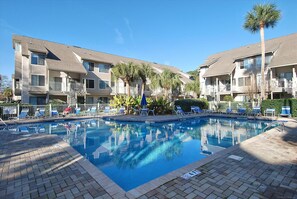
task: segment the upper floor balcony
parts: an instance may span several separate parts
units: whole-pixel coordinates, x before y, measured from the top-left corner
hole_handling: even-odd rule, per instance
[[[294,84],[293,80],[289,80],[284,78],[276,78],[271,80],[271,84],[270,88],[272,92],[283,92],[292,93],[292,89]],[[296,86],[296,81],[295,84]]]

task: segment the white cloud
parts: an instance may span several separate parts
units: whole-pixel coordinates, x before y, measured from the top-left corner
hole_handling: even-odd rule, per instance
[[[114,30],[116,35],[115,40],[116,43],[119,44],[124,44],[125,41],[122,34],[119,30],[120,29],[116,28]]]
[[[134,35],[133,30],[130,24],[130,20],[129,22],[128,18],[124,18],[124,20],[129,32],[129,36],[132,41],[134,40]]]

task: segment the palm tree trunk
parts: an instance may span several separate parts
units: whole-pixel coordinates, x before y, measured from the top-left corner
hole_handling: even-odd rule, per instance
[[[261,83],[262,81],[261,88],[261,101],[265,99],[266,97],[265,91],[266,89],[266,85],[264,73],[265,65],[265,48],[264,31],[264,25],[262,22],[260,25],[260,29],[261,45]]]
[[[163,89],[165,90],[164,93],[165,99],[168,99],[168,90],[167,89]]]
[[[144,80],[142,83],[141,95],[143,95],[145,91],[146,82]]]
[[[130,97],[130,86],[129,82],[126,82],[127,92],[127,96]]]

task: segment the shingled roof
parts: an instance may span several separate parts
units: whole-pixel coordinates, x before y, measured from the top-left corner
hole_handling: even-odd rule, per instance
[[[209,67],[203,76],[204,77],[208,77],[226,75],[230,75],[236,66],[235,63],[236,60],[239,60],[244,58],[256,56],[261,54],[261,47],[260,43],[257,43],[222,52],[209,56],[207,60],[200,66],[205,66]],[[271,68],[297,64],[297,33],[285,36],[268,40],[265,41],[266,49],[266,53],[275,53],[269,65]]]
[[[79,47],[62,44],[57,43],[19,35],[13,35],[13,41],[19,41],[22,45],[22,53],[25,57],[29,55],[29,51],[47,53],[46,61],[49,69],[54,70],[74,72],[83,73],[87,73],[81,62],[77,59],[76,55],[80,57],[84,60],[87,60],[97,62],[108,63],[114,65],[121,62],[133,62],[137,64],[144,63],[148,64],[155,68],[157,72],[166,69],[168,69],[175,73],[179,74],[182,82],[185,83],[191,82],[188,75],[182,72],[182,71],[175,67],[136,59],[121,56],[100,52]]]

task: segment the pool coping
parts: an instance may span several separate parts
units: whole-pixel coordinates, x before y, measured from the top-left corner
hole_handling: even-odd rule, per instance
[[[131,198],[135,198],[139,197],[156,188],[174,179],[179,177],[188,172],[194,169],[196,169],[202,166],[239,148],[254,141],[255,139],[264,138],[271,131],[276,129],[280,129],[280,127],[277,127],[262,133],[256,136],[244,141],[237,145],[232,146],[216,153],[205,158],[170,172],[166,174],[154,179],[131,190],[127,191],[124,190],[105,174],[88,160],[86,159],[78,152],[71,146],[59,137],[57,135],[56,138],[58,141],[62,141],[60,145],[63,149],[67,151],[71,156],[75,157],[79,157],[78,162],[96,181],[99,185],[103,187],[104,190],[114,198],[122,198],[126,197]],[[194,117],[182,118],[185,119],[196,118],[198,116]],[[214,116],[208,114],[206,116]]]

